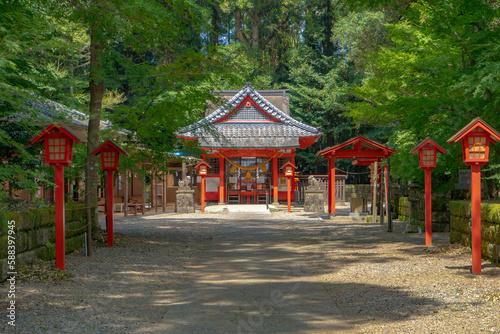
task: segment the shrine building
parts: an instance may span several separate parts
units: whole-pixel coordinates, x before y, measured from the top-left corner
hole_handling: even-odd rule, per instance
[[[179,130],[176,134],[179,138],[197,141],[204,153],[201,158],[210,165],[206,179],[206,199],[231,204],[256,203],[265,203],[267,192],[273,202],[285,201],[287,197],[287,183],[282,166],[289,162],[295,164],[295,149],[305,149],[316,141],[322,133],[318,129],[299,122],[289,115],[288,97],[286,95],[287,90],[275,90],[257,91],[248,82],[241,91],[217,91],[213,93],[229,101],[221,107],[212,112],[208,110],[205,119]]]

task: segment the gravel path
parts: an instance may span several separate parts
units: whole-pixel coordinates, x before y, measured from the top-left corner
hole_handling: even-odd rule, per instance
[[[426,247],[424,234],[404,234],[405,224],[395,220],[393,233],[387,233],[385,228],[377,224],[360,222],[333,222],[320,215],[298,212],[293,214],[279,213],[272,216],[252,217],[253,221],[271,222],[291,240],[293,248],[308,266],[307,281],[313,280],[320,283],[333,302],[342,310],[343,315],[358,332],[373,333],[500,333],[500,269],[484,262],[482,276],[470,275],[471,255],[469,249],[449,244],[449,233],[437,233],[433,235],[434,247]],[[116,247],[96,247],[92,257],[86,259],[80,251],[67,257],[66,264],[71,277],[55,283],[33,282],[17,282],[16,304],[17,308],[16,333],[145,333],[157,331],[172,303],[193,286],[197,268],[204,260],[204,255],[225,238],[223,225],[228,224],[238,227],[240,222],[250,217],[244,214],[214,215],[186,214],[174,215],[138,216],[116,222],[115,231],[123,235],[116,238]],[[0,333],[14,333],[4,318],[0,325]],[[6,310],[7,286],[3,285],[0,308]]]

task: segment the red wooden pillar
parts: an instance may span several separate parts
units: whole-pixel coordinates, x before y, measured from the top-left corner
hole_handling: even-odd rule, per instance
[[[224,172],[225,166],[225,159],[221,157],[219,159],[219,204],[225,204],[225,174],[224,176],[225,170]]]
[[[335,197],[335,179],[336,175],[335,166],[335,158],[331,156],[330,161],[331,161],[330,172],[331,177],[330,182],[330,189],[331,207],[330,211],[331,215],[335,216],[335,202],[336,204]]]
[[[55,211],[56,247],[56,264],[57,268],[64,271],[65,269],[65,217],[64,194],[64,167],[58,164],[54,166],[55,170]]]
[[[387,162],[384,167],[384,181],[385,195],[386,215],[388,222],[389,220],[389,215],[391,214],[389,211],[389,200],[388,181],[388,167]]]
[[[287,177],[287,197],[288,211],[290,214],[291,210],[291,177]]]
[[[205,176],[201,176],[201,212],[204,213],[205,205],[205,186],[206,188],[205,181]]]
[[[272,170],[273,168],[273,203],[278,203],[278,158],[279,157],[275,156],[272,161],[273,165]]]
[[[377,213],[380,215],[380,223],[382,224],[384,223],[383,218],[383,202],[382,175],[382,169],[380,164],[379,162],[377,169],[377,183],[379,194],[378,200],[379,200],[380,210],[381,211]]]
[[[109,170],[107,172],[107,213],[106,217],[107,241],[108,247],[112,247],[114,243],[113,234],[113,210],[114,212],[113,203],[113,171]]]
[[[332,181],[331,180],[331,172],[330,174],[331,166],[331,159],[328,159],[328,195],[327,193],[328,201],[328,211],[330,214],[331,210],[332,202],[331,196],[331,193],[330,189]]]
[[[294,202],[295,202],[295,174],[294,177],[291,181],[291,197]],[[293,165],[295,165],[295,149],[293,149],[291,150],[292,154],[290,160]]]
[[[428,246],[432,245],[432,201],[431,178],[431,169],[425,169],[425,223],[426,241],[426,245]]]
[[[471,167],[471,197],[472,229],[472,274],[481,274],[481,187],[480,164],[472,164]]]

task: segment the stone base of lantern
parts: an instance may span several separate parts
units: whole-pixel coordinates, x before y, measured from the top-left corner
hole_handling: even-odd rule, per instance
[[[179,190],[177,191],[176,192],[176,202],[175,211],[178,213],[193,213],[195,212],[194,201],[194,190]]]
[[[325,212],[324,207],[324,195],[323,190],[306,190],[305,192],[304,207],[304,211],[307,212],[318,212],[323,213]]]

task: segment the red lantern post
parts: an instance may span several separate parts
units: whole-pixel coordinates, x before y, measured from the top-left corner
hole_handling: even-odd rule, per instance
[[[500,139],[500,134],[480,118],[478,116],[448,140],[450,144],[461,140],[464,163],[471,166],[471,196],[472,230],[472,274],[481,274],[481,185],[480,166],[486,164],[489,160],[489,148],[490,142],[497,143]]]
[[[281,167],[283,168],[285,172],[285,176],[287,177],[287,197],[288,211],[290,214],[291,210],[291,180],[294,178],[296,166],[290,162],[288,162]]]
[[[432,202],[431,179],[431,170],[436,167],[437,159],[437,152],[444,154],[447,152],[443,148],[430,138],[428,137],[415,147],[409,154],[413,154],[418,151],[420,168],[425,171],[425,221],[426,243],[427,246],[432,245]]]
[[[74,141],[78,143],[84,141],[76,135],[69,127],[62,123],[60,124],[51,124],[37,135],[31,139],[31,144],[44,141],[46,162],[55,169],[55,208],[56,252],[56,265],[58,269],[65,270],[65,225],[64,186],[64,166],[68,166],[72,159],[72,149]]]
[[[128,153],[121,149],[117,144],[110,140],[108,140],[93,152],[92,155],[96,155],[101,154],[101,159],[102,169],[107,172],[107,190],[106,194],[107,198],[107,210],[106,221],[107,239],[108,247],[112,247],[114,243],[113,232],[113,213],[114,209],[113,196],[113,173],[119,168],[119,157],[120,153],[128,156]]]
[[[194,167],[199,170],[198,174],[201,178],[201,212],[204,213],[205,209],[205,190],[206,192],[205,178],[208,174],[208,169],[212,167],[207,163],[203,161],[198,164]]]

